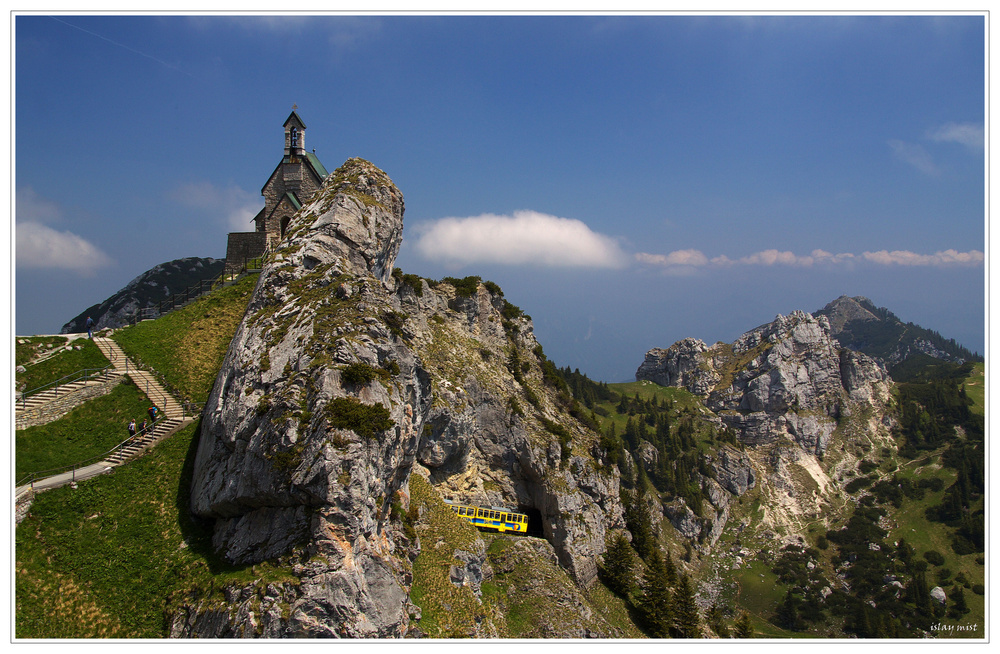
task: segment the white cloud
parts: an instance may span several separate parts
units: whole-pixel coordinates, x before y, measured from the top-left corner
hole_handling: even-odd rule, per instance
[[[930,175],[938,175],[938,170],[929,153],[920,145],[898,140],[890,140],[888,143],[896,158],[916,168],[923,173]]]
[[[28,222],[50,224],[62,222],[63,218],[63,213],[59,205],[40,196],[31,186],[19,188],[16,193],[16,218],[18,222]]]
[[[984,253],[973,249],[968,252],[959,252],[953,249],[944,250],[931,255],[923,255],[907,251],[890,251],[883,250],[875,252],[865,252],[861,255],[865,260],[885,265],[920,266],[947,266],[956,265],[975,266],[984,262]]]
[[[512,216],[488,214],[464,218],[444,218],[417,227],[416,251],[424,258],[458,266],[474,263],[497,263],[511,265],[532,265],[554,267],[574,267],[619,268],[625,265],[627,258],[613,238],[592,231],[585,223],[578,220],[557,217],[532,211],[515,211]]]
[[[972,150],[980,150],[984,148],[984,127],[980,125],[968,123],[961,124],[955,123],[948,123],[933,131],[928,134],[928,138],[934,141],[941,142],[954,142],[963,145]]]
[[[169,194],[173,200],[185,206],[203,210],[213,213],[223,220],[229,230],[237,232],[254,231],[255,227],[251,221],[259,211],[263,203],[261,198],[235,185],[221,188],[209,182],[196,182],[182,185]]]
[[[708,259],[703,253],[698,250],[692,249],[673,251],[666,255],[659,254],[639,253],[635,255],[636,260],[641,262],[655,265],[670,266],[702,266],[708,264]]]
[[[962,252],[951,249],[928,255],[919,254],[908,251],[890,251],[864,252],[860,255],[849,253],[834,254],[821,249],[815,249],[808,255],[797,255],[793,252],[770,249],[733,259],[723,254],[710,259],[698,250],[681,250],[665,254],[636,253],[635,259],[641,263],[662,267],[669,272],[703,266],[725,267],[740,266],[775,266],[804,267],[847,264],[863,261],[881,265],[926,266],[974,266],[982,264],[985,258],[983,253],[977,250]]]
[[[850,253],[845,253],[833,254],[821,249],[817,249],[812,251],[811,255],[814,261],[818,263],[833,263],[833,264],[853,261],[855,259],[855,255]]]
[[[88,276],[93,275],[97,269],[110,265],[112,261],[105,253],[85,239],[68,231],[58,231],[37,222],[16,222],[16,264],[18,268],[37,269],[55,269],[70,270]]]
[[[738,263],[748,265],[756,265],[771,266],[776,265],[799,266],[811,266],[814,260],[808,256],[799,256],[789,251],[779,251],[774,249],[770,249],[749,255],[738,260]]]

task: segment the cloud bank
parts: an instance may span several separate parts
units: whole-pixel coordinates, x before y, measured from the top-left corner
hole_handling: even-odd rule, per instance
[[[948,123],[935,130],[928,133],[928,138],[933,141],[942,142],[951,142],[958,143],[965,146],[971,150],[980,150],[984,148],[985,139],[983,126],[969,123],[962,124],[954,123]]]
[[[37,222],[17,222],[16,227],[16,264],[18,268],[29,269],[58,269],[72,271],[89,276],[94,274],[97,269],[110,265],[112,261],[105,253],[85,239],[68,231],[58,231]]]
[[[102,250],[82,237],[69,231],[54,228],[48,225],[66,223],[61,206],[41,196],[30,186],[17,189],[15,200],[15,267],[22,269],[49,269],[66,270],[89,276],[93,275],[97,269],[110,265],[112,261]]]
[[[964,146],[972,154],[980,152],[984,149],[985,139],[985,126],[971,123],[947,123],[939,127],[927,131],[924,136],[926,140],[937,143],[956,143]],[[892,139],[887,142],[895,158],[930,176],[935,176],[941,173],[931,154],[923,145],[896,139]]]
[[[667,269],[684,267],[783,266],[803,268],[807,267],[862,262],[887,266],[921,266],[926,267],[977,266],[984,263],[985,257],[983,252],[976,250],[961,252],[951,249],[929,254],[920,254],[904,250],[864,252],[858,255],[851,253],[834,254],[820,249],[813,250],[809,255],[798,255],[792,252],[773,249],[766,250],[735,259],[722,255],[710,259],[699,250],[677,250],[668,254],[635,253],[634,257],[637,262]]]
[[[445,218],[421,225],[416,228],[417,238],[414,248],[423,258],[454,266],[461,266],[473,263],[495,263],[522,266],[620,268],[627,265],[628,257],[611,237],[593,231],[584,223],[578,220],[557,217],[532,211],[516,211],[511,216],[490,214],[463,218]]]
[[[934,163],[931,156],[923,146],[899,140],[890,140],[888,143],[895,157],[899,160],[912,166],[923,173],[930,175],[936,175],[940,172]]]

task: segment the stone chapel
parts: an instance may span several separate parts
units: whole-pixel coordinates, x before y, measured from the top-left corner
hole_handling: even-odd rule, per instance
[[[284,123],[284,155],[262,188],[265,205],[253,219],[256,227],[254,232],[229,232],[226,259],[226,273],[238,271],[247,259],[259,257],[278,243],[283,237],[289,221],[305,202],[318,190],[329,173],[313,151],[308,153],[305,148],[305,136],[306,126],[294,109]]]

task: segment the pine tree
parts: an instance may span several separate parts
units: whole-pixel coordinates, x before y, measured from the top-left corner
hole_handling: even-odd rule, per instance
[[[605,551],[602,572],[608,587],[613,591],[624,598],[629,598],[633,590],[634,584],[633,574],[634,576],[635,557],[631,546],[628,540],[622,532],[618,532]]]
[[[724,619],[723,613],[717,603],[713,603],[707,612],[706,619],[712,630],[721,638],[730,638],[730,630]]]
[[[678,581],[675,564],[672,559],[672,555],[668,549],[664,564],[667,576],[668,584],[671,587],[675,587]]]
[[[644,618],[650,635],[656,638],[666,638],[670,636],[670,630],[672,622],[672,602],[671,594],[667,580],[666,569],[658,549],[654,548],[649,557],[642,584],[642,593],[639,603],[639,608]]]
[[[950,598],[952,603],[949,612],[950,615],[955,618],[959,618],[971,611],[967,604],[964,594],[964,590],[956,584],[952,589]]]
[[[800,628],[798,612],[798,598],[794,596],[792,590],[789,588],[783,600],[777,609],[777,618],[779,625],[789,630],[796,631]]]
[[[699,638],[701,634],[700,625],[700,620],[694,594],[687,574],[681,576],[673,596],[674,633],[680,638]]]
[[[623,489],[621,494],[625,512],[626,527],[632,535],[632,545],[641,558],[647,560],[654,547],[654,537],[644,510],[645,482],[640,476],[636,484],[636,489],[633,493]]]
[[[736,637],[742,639],[749,639],[754,637],[754,632],[751,620],[749,614],[742,610],[737,619],[733,625]]]

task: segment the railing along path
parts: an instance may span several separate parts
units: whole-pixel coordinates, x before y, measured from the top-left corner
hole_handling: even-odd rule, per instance
[[[162,417],[158,419],[144,431],[123,441],[107,452],[80,462],[44,471],[32,473],[19,480],[15,488],[15,498],[25,493],[57,487],[102,474],[125,462],[159,440],[171,434],[182,426],[193,421],[199,407],[189,402],[181,403],[164,390],[152,373],[138,367],[127,358],[116,342],[109,338],[94,337],[94,342],[110,360],[115,374],[127,374],[146,395],[162,411]]]

